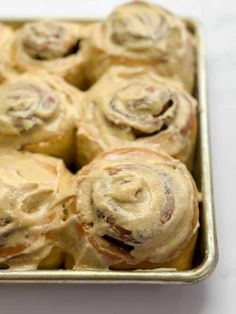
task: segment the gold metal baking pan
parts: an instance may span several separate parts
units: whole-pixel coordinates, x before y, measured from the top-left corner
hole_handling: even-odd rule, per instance
[[[195,283],[208,277],[213,271],[217,263],[218,257],[217,241],[214,212],[213,196],[211,174],[211,167],[210,146],[208,124],[207,90],[206,81],[205,51],[203,33],[199,23],[191,19],[186,18],[185,20],[189,28],[196,37],[196,44],[197,66],[195,96],[198,100],[200,105],[199,114],[199,130],[196,154],[195,168],[193,174],[202,196],[202,200],[200,206],[200,228],[197,245],[194,258],[193,269],[186,271],[178,271],[171,269],[137,270],[129,271],[97,270],[44,270],[28,271],[0,270],[0,283],[99,283],[137,283],[174,284],[188,284]],[[12,20],[8,19],[2,22],[4,22],[13,26],[17,27],[26,21],[20,20]],[[91,20],[78,20],[78,22],[91,22]]]

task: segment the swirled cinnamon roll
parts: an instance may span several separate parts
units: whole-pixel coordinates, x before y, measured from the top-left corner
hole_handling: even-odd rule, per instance
[[[47,235],[52,230],[64,221],[64,216],[66,211],[70,212],[74,196],[71,190],[72,176],[66,168],[61,160],[38,154],[32,154],[27,152],[5,151],[0,150],[0,268],[30,269],[45,268],[49,269],[61,266],[63,259],[63,253]]]
[[[0,147],[12,147],[19,150],[27,150],[33,152],[38,152],[62,158],[68,163],[72,160],[75,141],[75,122],[77,113],[79,109],[81,95],[79,91],[65,82],[62,78],[39,71],[40,72],[28,73],[17,76],[6,81],[0,86]]]
[[[135,1],[116,8],[112,14],[102,23],[95,28],[88,40],[84,45],[84,55],[87,56],[87,75],[92,83],[98,79],[109,67],[114,65],[137,66],[141,66],[154,69],[160,75],[173,78],[182,81],[186,89],[191,93],[194,82],[194,46],[192,37],[185,25],[179,18],[162,8],[156,5],[141,1]]]
[[[78,172],[75,178],[76,193],[77,197],[76,206],[76,216],[71,216],[70,232],[76,244],[72,245],[73,249],[70,253],[74,258],[74,268],[86,267],[95,268],[130,269],[144,268],[171,267],[182,270],[191,268],[191,264],[198,227],[198,196],[195,184],[184,164],[168,155],[143,147],[122,147],[106,151]]]
[[[77,155],[79,163],[83,165],[89,162],[99,153],[111,147],[135,143],[136,144],[157,144],[163,150],[174,157],[179,159],[185,163],[191,168],[192,159],[197,127],[196,109],[197,105],[196,101],[182,88],[174,82],[158,76],[154,73],[141,70],[137,68],[132,70],[126,68],[118,67],[107,72],[93,87],[87,94],[85,98],[84,103],[81,123],[77,133]]]
[[[14,70],[12,69],[10,64],[9,61],[10,48],[14,37],[14,33],[11,28],[5,25],[0,23],[0,83],[10,76],[15,74]]]
[[[37,69],[43,69],[55,74],[60,75],[72,84],[83,88],[84,81],[83,68],[83,58],[80,52],[80,47],[81,43],[88,35],[91,28],[84,25],[70,23],[53,20],[46,20],[30,23],[26,23],[16,34],[15,40],[12,46],[12,64],[20,71],[25,71]]]

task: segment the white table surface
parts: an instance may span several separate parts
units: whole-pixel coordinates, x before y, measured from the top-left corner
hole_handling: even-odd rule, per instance
[[[236,137],[236,0],[158,0],[157,2],[182,15],[190,15],[200,20],[205,27],[207,39],[209,94],[214,186],[220,257],[217,268],[212,276],[203,282],[193,286],[148,286],[120,285],[116,286],[106,285],[102,286],[94,285],[36,285],[0,285],[0,314],[39,314],[43,313],[54,314],[91,313],[144,314],[160,313],[173,314],[231,314],[236,313],[236,251],[235,247],[236,237],[236,206],[234,200],[235,189],[234,177],[236,173],[236,162],[234,158]],[[105,16],[115,5],[125,1],[113,0],[45,0],[38,1],[25,0],[0,0],[0,17],[49,16]]]

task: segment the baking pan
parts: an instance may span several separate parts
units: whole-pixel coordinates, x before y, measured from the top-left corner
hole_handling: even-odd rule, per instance
[[[178,271],[174,269],[133,270],[120,271],[108,270],[40,270],[30,271],[0,270],[0,283],[97,283],[132,283],[179,284],[190,284],[198,282],[208,277],[213,271],[217,263],[218,257],[217,239],[215,223],[211,171],[210,142],[209,138],[208,121],[207,89],[205,55],[205,50],[203,32],[199,23],[190,18],[183,18],[196,39],[196,55],[197,63],[196,80],[194,96],[198,99],[199,105],[199,127],[195,165],[193,175],[197,183],[199,191],[201,192],[200,213],[200,226],[197,244],[194,257],[193,268],[187,271]],[[16,27],[27,21],[23,20],[14,20],[8,19],[1,21]],[[78,20],[73,19],[73,21],[88,23],[95,22],[88,19]]]

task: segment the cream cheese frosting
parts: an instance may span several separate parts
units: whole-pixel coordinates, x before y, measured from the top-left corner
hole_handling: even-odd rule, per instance
[[[77,218],[71,218],[71,231],[77,242],[77,250],[73,250],[75,261],[74,268],[87,267],[104,268],[123,262],[134,265],[146,260],[152,263],[164,263],[178,256],[196,232],[198,225],[198,199],[196,187],[190,174],[182,163],[163,153],[157,152],[149,148],[141,147],[122,147],[105,152],[88,165],[78,172],[75,178],[76,193],[77,197],[76,206]]]
[[[173,78],[182,81],[188,91],[192,91],[194,80],[194,45],[192,37],[185,25],[178,17],[158,6],[142,1],[135,1],[116,8],[112,14],[103,22],[94,29],[86,43],[84,43],[84,54],[87,58],[88,68],[87,72],[88,76],[92,82],[96,81],[104,72],[107,68],[113,65],[139,66],[149,67],[154,69],[161,75]]]
[[[161,77],[150,71],[146,72],[142,68],[130,69],[119,67],[113,68],[104,75],[88,92],[84,99],[82,117],[77,134],[78,157],[79,161],[83,164],[89,161],[102,151],[112,147],[131,144],[158,144],[160,149],[190,165],[196,135],[197,123],[196,113],[197,107],[197,102],[179,85],[174,82]]]
[[[15,74],[15,72],[11,67],[9,62],[10,48],[13,41],[14,35],[14,33],[12,29],[6,25],[0,23],[0,48],[1,46],[0,53],[0,83],[6,79],[7,78]]]
[[[30,23],[25,23],[16,33],[14,41],[11,48],[11,55],[12,67],[21,72],[38,69],[43,69],[63,77],[72,84],[83,88],[84,81],[83,66],[83,58],[80,51],[81,42],[86,38],[92,29],[92,25],[87,26],[82,24],[65,22],[54,20],[43,20]]]
[[[50,253],[55,245],[47,236],[48,232],[60,224],[63,219],[64,212],[73,196],[71,185],[72,176],[66,168],[61,160],[38,154],[32,154],[25,152],[18,152],[9,150],[0,150],[0,267],[4,267],[22,269],[36,269],[39,265]]]
[[[0,87],[0,147],[13,147],[20,150],[29,144],[39,144],[50,140],[56,137],[64,136],[65,134],[75,132],[75,122],[79,114],[80,109],[81,93],[77,90],[68,84],[61,78],[47,73],[43,71],[27,73],[6,80]]]

